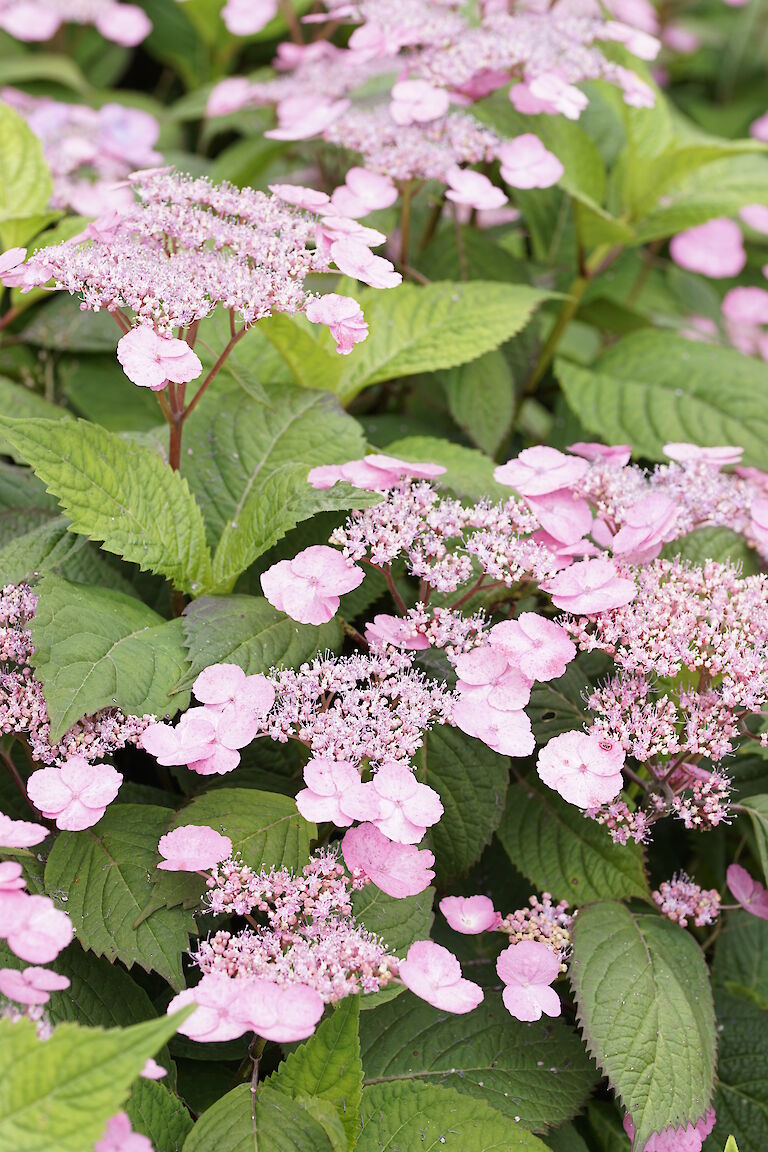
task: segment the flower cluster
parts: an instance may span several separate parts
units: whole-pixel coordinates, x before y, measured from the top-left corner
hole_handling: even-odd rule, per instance
[[[41,1008],[50,1000],[50,993],[67,988],[70,980],[43,966],[50,964],[73,939],[72,925],[67,915],[55,906],[48,896],[28,894],[20,863],[4,860],[0,865],[0,936],[13,954],[29,966],[21,968],[0,968],[0,994],[46,1028]],[[11,821],[0,813],[0,846],[25,847],[39,843],[47,834],[47,830],[39,825]]]
[[[684,873],[674,875],[671,881],[664,881],[652,895],[654,900],[665,917],[686,927],[690,918],[697,927],[713,924],[719,915],[721,899],[716,889],[704,890]]]

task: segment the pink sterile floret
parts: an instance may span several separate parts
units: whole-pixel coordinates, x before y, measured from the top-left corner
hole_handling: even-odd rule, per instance
[[[629,463],[632,451],[631,445],[607,445],[597,442],[576,442],[567,446],[568,452],[592,461],[598,460],[612,463],[620,467]]]
[[[323,296],[314,298],[308,301],[305,311],[306,319],[313,323],[327,326],[336,343],[336,351],[343,356],[351,353],[355,344],[365,341],[368,334],[368,326],[359,303],[352,298],[334,293],[330,293]]]
[[[386,289],[398,286],[402,280],[402,275],[394,269],[394,265],[385,258],[376,255],[359,239],[353,236],[334,240],[331,245],[331,258],[342,273],[375,288]]]
[[[49,830],[40,824],[26,821],[15,821],[0,811],[0,848],[28,848],[38,844],[49,835]]]
[[[504,650],[490,645],[484,645],[460,656],[454,661],[458,678],[457,687],[463,698],[470,700],[480,709],[488,706],[505,712],[521,710],[530,700],[531,682],[508,657]]]
[[[544,188],[551,187],[559,181],[563,174],[563,166],[559,159],[545,147],[539,138],[533,134],[527,133],[504,142],[497,148],[497,155],[501,163],[500,171],[502,179],[512,187],[522,189]]]
[[[261,575],[261,585],[266,599],[276,608],[301,623],[319,625],[332,619],[339,607],[339,597],[359,586],[365,574],[362,568],[350,562],[337,550],[323,544],[305,548],[291,560],[279,561]]]
[[[103,1137],[94,1144],[94,1152],[153,1152],[153,1147],[148,1137],[133,1131],[129,1117],[125,1112],[119,1112],[109,1120]]]
[[[346,865],[353,873],[357,870],[388,895],[398,899],[420,893],[428,887],[435,874],[433,870],[434,856],[430,851],[417,849],[414,845],[397,844],[387,839],[373,823],[364,823],[347,831],[342,842],[342,851]]]
[[[18,891],[0,894],[0,938],[5,938],[15,955],[31,964],[47,964],[54,960],[60,951],[70,943],[73,937],[73,928],[68,916],[56,907],[48,897]]]
[[[324,1010],[324,1001],[316,990],[302,983],[283,985],[261,978],[241,982],[242,1010],[246,1016],[250,1029],[264,1039],[280,1043],[287,1043],[302,1040],[313,1034]]]
[[[140,1074],[144,1079],[159,1080],[163,1078],[167,1075],[167,1069],[157,1063],[151,1056],[147,1060]]]
[[[636,598],[636,587],[633,580],[620,576],[615,564],[610,559],[596,558],[578,562],[558,573],[551,579],[541,584],[542,589],[551,595],[553,604],[564,611],[576,614],[591,615],[609,611],[624,606]]]
[[[334,209],[343,216],[355,219],[366,216],[371,212],[389,207],[397,201],[398,191],[393,181],[388,177],[361,167],[351,167],[345,176],[345,184],[335,189],[330,200]]]
[[[187,765],[191,770],[203,775],[228,773],[238,766],[240,759],[239,752],[227,746],[226,732],[220,735],[218,727],[218,713],[208,707],[192,708],[185,712],[175,728],[163,723],[149,725],[142,734],[140,741],[142,747],[157,759],[158,763],[167,766]]]
[[[626,756],[620,745],[597,735],[592,735],[579,731],[570,731],[555,737],[538,753],[537,772],[543,782],[558,792],[566,801],[583,809],[595,808],[614,799],[621,792],[622,782],[621,770]]]
[[[740,905],[751,914],[763,920],[768,920],[768,890],[750,875],[748,871],[739,865],[733,864],[727,868],[727,882],[729,890]]]
[[[275,688],[267,678],[260,674],[248,676],[238,665],[230,664],[212,664],[198,675],[193,685],[193,693],[198,701],[205,705],[205,710],[216,725],[217,740],[229,749],[243,748],[253,740],[264,717],[268,714],[275,702]]]
[[[543,530],[559,545],[572,546],[581,540],[592,529],[593,517],[589,504],[585,499],[577,497],[567,488],[535,497],[527,497],[526,502],[534,513]]]
[[[158,850],[164,858],[157,866],[159,870],[178,871],[205,871],[213,868],[220,862],[231,857],[233,847],[230,838],[219,833],[208,826],[183,825],[165,834],[158,843]]]
[[[478,985],[463,978],[459,962],[451,952],[429,940],[415,942],[410,947],[405,960],[400,962],[399,969],[400,979],[410,991],[436,1008],[458,1014],[466,1013],[477,1007],[483,998],[483,991]]]
[[[675,263],[688,270],[713,278],[726,278],[738,275],[744,267],[747,259],[740,228],[735,222],[727,218],[716,218],[674,236],[669,245],[670,254]]]
[[[547,72],[534,77],[528,84],[530,94],[535,100],[544,102],[547,107],[543,110],[550,112],[557,112],[569,119],[579,119],[581,112],[588,106],[588,97],[574,85],[567,82],[562,76],[555,72]]]
[[[370,454],[362,459],[351,461],[341,465],[324,465],[311,469],[307,478],[309,483],[316,489],[328,489],[338,482],[344,481],[364,490],[377,491],[385,491],[395,486],[405,479],[433,479],[445,473],[446,469],[442,466],[428,463],[418,463],[408,462],[382,454]]]
[[[435,87],[424,80],[402,80],[393,86],[391,93],[392,100],[389,109],[391,118],[401,126],[432,121],[441,117],[447,113],[450,105],[450,98],[445,89]]]
[[[202,373],[202,364],[198,357],[185,341],[172,337],[159,335],[149,325],[140,325],[122,337],[117,346],[117,357],[127,377],[136,385],[158,391],[164,389],[169,382],[184,383],[194,380]]]
[[[430,647],[429,639],[419,631],[410,619],[384,614],[377,614],[372,621],[367,623],[365,629],[365,638],[369,645],[381,647],[387,645],[397,648],[411,650],[424,650]]]
[[[645,1143],[643,1152],[701,1152],[704,1141],[714,1127],[716,1117],[714,1109],[710,1108],[695,1124],[689,1124],[684,1128],[668,1127],[660,1132],[653,1133]],[[631,1116],[627,1114],[623,1121],[624,1130],[631,1141],[634,1139],[635,1129]]]
[[[207,101],[205,115],[209,118],[228,115],[246,106],[250,102],[253,86],[246,77],[230,77],[216,84],[211,90]],[[269,189],[279,195],[271,185]]]
[[[768,233],[768,206],[761,204],[753,204],[746,206],[739,211],[739,216],[748,226],[754,230],[764,234]]]
[[[19,970],[7,968],[0,969],[0,993],[9,999],[21,1004],[32,1005],[44,1005],[50,998],[50,992],[63,990],[70,985],[69,979],[46,968],[34,966]]]
[[[26,882],[23,876],[21,863],[13,861],[4,861],[0,863],[0,893],[20,891],[26,887]]]
[[[246,36],[253,35],[259,32],[276,16],[279,6],[278,0],[228,0],[220,13],[229,32],[237,36]]]
[[[308,139],[324,131],[349,108],[349,100],[322,101],[313,96],[300,95],[282,100],[276,107],[278,127],[263,133],[267,138],[290,141]]]
[[[491,182],[488,177],[471,169],[464,169],[454,164],[446,173],[445,177],[448,187],[446,198],[458,204],[466,205],[479,211],[496,209],[507,203],[507,196]]]
[[[418,782],[410,768],[398,763],[382,763],[370,783],[360,783],[341,799],[341,808],[356,819],[372,822],[388,839],[401,844],[416,844],[423,838],[426,828],[438,822],[443,813],[443,807],[438,793],[427,785]]]
[[[494,469],[494,478],[497,482],[514,488],[523,496],[537,497],[569,487],[581,479],[587,473],[589,465],[581,458],[566,455],[553,448],[546,446],[537,446],[523,450],[517,457]]]
[[[307,763],[304,769],[304,779],[307,786],[296,795],[296,804],[300,813],[305,819],[316,822],[331,821],[339,827],[349,827],[353,822],[353,816],[346,813],[343,809],[342,802],[352,791],[360,786],[360,774],[355,765],[347,761],[336,761],[320,758],[314,758]]]
[[[664,445],[663,452],[671,459],[683,464],[702,464],[716,468],[728,465],[739,464],[743,456],[744,448],[736,446],[725,446],[703,447],[698,445],[682,442],[671,442]]]
[[[57,827],[63,830],[79,831],[94,825],[102,818],[108,805],[116,798],[124,776],[109,765],[89,763],[85,758],[75,755],[67,758],[63,765],[47,767],[34,772],[26,783],[29,797],[45,818],[55,820]]]
[[[312,212],[317,212],[328,207],[330,200],[329,194],[302,185],[284,184],[270,184],[268,189],[277,197],[285,202]]]
[[[170,1001],[167,1010],[169,1015],[190,1004],[196,1004],[194,1012],[180,1025],[178,1031],[194,1040],[206,1042],[215,1042],[235,1039],[252,1029],[245,1014],[243,981],[232,979],[222,972],[213,972],[204,975],[194,988],[183,990]]]
[[[614,553],[630,563],[645,564],[659,556],[663,543],[675,538],[680,514],[679,502],[660,492],[653,492],[634,503],[624,514],[622,525],[613,538],[611,546]]]
[[[560,1014],[561,1007],[558,995],[550,986],[560,972],[560,961],[555,952],[542,942],[531,940],[523,940],[509,945],[497,959],[496,969],[505,986],[502,996],[505,1006],[512,1016],[522,1021],[535,1021],[541,1018],[542,1013],[554,1018]]]
[[[6,274],[13,271],[23,264],[27,253],[27,249],[22,247],[16,247],[7,250],[0,255],[0,279]]]
[[[506,709],[491,705],[487,698],[481,699],[479,695],[462,694],[453,711],[453,721],[463,732],[480,740],[496,752],[509,756],[528,756],[533,751],[535,743],[530,720],[522,709]]]
[[[495,929],[501,921],[501,914],[494,909],[492,901],[483,894],[469,897],[444,897],[439,904],[440,909],[449,925],[454,930],[463,934],[477,934]]]
[[[517,666],[522,674],[531,681],[547,681],[558,678],[564,674],[567,666],[576,654],[576,647],[564,629],[558,624],[535,613],[530,612],[522,614],[514,620],[504,621],[492,627],[489,634],[492,647],[502,652],[510,664]]]

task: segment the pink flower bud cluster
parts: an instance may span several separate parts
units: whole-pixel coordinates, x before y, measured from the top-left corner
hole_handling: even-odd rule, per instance
[[[4,939],[11,952],[29,966],[24,968],[0,968],[0,995],[17,1005],[24,1005],[24,1012],[33,1019],[42,1019],[42,1006],[48,1002],[51,991],[59,991],[69,986],[69,979],[41,966],[51,963],[73,938],[72,925],[66,913],[55,907],[51,898],[41,895],[32,895],[27,892],[21,864],[11,861],[0,862],[0,939]],[[0,845],[3,844],[3,821],[16,825],[14,838],[5,835],[5,841],[16,839],[18,846],[35,844],[47,834],[42,828],[43,837],[23,830],[40,827],[11,821],[0,813]]]
[[[550,893],[544,891],[539,899],[534,893],[529,899],[529,907],[524,907],[504,916],[499,925],[499,930],[509,936],[511,942],[518,943],[524,940],[537,941],[546,945],[560,957],[561,971],[565,971],[565,962],[570,954],[571,946],[571,934],[574,916],[568,913],[568,902],[563,900],[555,904]]]
[[[22,115],[41,142],[54,185],[51,208],[69,210],[84,216],[99,216],[111,210],[130,209],[134,201],[133,192],[124,182],[133,170],[158,164],[162,158],[155,148],[160,129],[156,118],[143,110],[109,102],[96,109],[83,104],[70,104],[43,97],[36,97],[12,88],[3,88],[0,94],[4,103],[10,104]]]
[[[152,23],[142,8],[132,3],[119,3],[115,0],[0,0],[0,29],[19,40],[35,42],[51,40],[65,23],[92,24],[104,38],[127,47],[133,47],[145,39],[152,30]]]
[[[719,914],[721,899],[717,889],[704,890],[684,873],[674,874],[672,881],[664,881],[651,895],[665,917],[686,927],[690,918],[697,927],[714,924]]]

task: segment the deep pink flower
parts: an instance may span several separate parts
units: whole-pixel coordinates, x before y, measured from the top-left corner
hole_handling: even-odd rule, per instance
[[[338,610],[340,602],[339,597],[358,587],[365,577],[363,569],[347,560],[337,549],[322,545],[315,545],[302,550],[291,560],[279,561],[261,575],[261,585],[266,599],[276,608],[301,623],[318,625],[331,620]]]
[[[94,1152],[153,1152],[151,1141],[145,1136],[133,1131],[129,1117],[125,1112],[119,1112],[109,1120],[103,1137],[94,1144]]]
[[[57,827],[63,830],[79,831],[94,825],[103,817],[107,807],[116,797],[124,777],[110,765],[90,763],[82,757],[75,755],[69,757],[62,766],[50,766],[36,771],[28,778],[27,789],[29,797],[45,818],[55,820]]]
[[[746,263],[746,253],[740,228],[735,222],[727,218],[717,218],[673,236],[669,246],[670,254],[675,263],[688,270],[713,278],[725,278],[739,275]]]
[[[613,552],[629,562],[639,564],[647,563],[658,556],[664,543],[675,538],[680,514],[679,502],[661,492],[656,491],[644,496],[626,511],[620,528],[613,538],[611,547]]]
[[[597,558],[581,561],[558,573],[551,579],[541,584],[542,589],[551,595],[553,604],[564,611],[576,614],[590,615],[609,611],[630,603],[636,597],[636,586],[632,580],[619,575],[614,563],[610,559]]]
[[[402,844],[415,844],[421,841],[427,828],[438,822],[443,813],[443,806],[438,793],[430,787],[419,782],[410,768],[397,763],[383,763],[369,783],[359,783],[341,798],[341,809],[355,819],[372,822],[389,840]]]
[[[547,149],[539,138],[531,133],[526,133],[498,145],[497,154],[501,164],[500,171],[502,179],[512,187],[522,189],[545,188],[553,186],[561,179],[564,169],[559,159]]]
[[[584,809],[595,808],[614,799],[621,792],[622,782],[621,770],[626,756],[620,745],[596,734],[589,734],[579,731],[569,731],[553,737],[539,753],[536,766],[539,777],[547,786],[554,789],[568,802]]]
[[[653,1133],[645,1144],[643,1152],[701,1152],[703,1143],[714,1127],[716,1117],[714,1109],[710,1108],[695,1124],[689,1124],[684,1128],[669,1127],[660,1132]],[[631,1117],[627,1113],[623,1121],[624,1129],[631,1142],[634,1138],[635,1130]]]
[[[56,907],[48,897],[40,895],[29,895],[24,892],[11,892],[0,896],[0,937],[6,939],[11,950],[21,959],[33,965],[46,964],[54,960],[60,951],[70,943],[73,937],[73,928],[68,916]]]
[[[402,280],[402,275],[394,269],[394,265],[383,257],[377,256],[360,240],[353,237],[334,240],[331,246],[331,258],[342,273],[375,288],[386,289],[398,286]]]
[[[149,325],[139,325],[122,337],[117,346],[117,357],[127,377],[136,385],[158,391],[164,389],[169,382],[184,383],[194,380],[202,374],[202,365],[198,357],[185,341],[156,333]]]
[[[366,216],[371,212],[389,207],[395,203],[398,197],[398,191],[393,181],[388,177],[361,167],[351,167],[345,176],[345,184],[335,189],[330,200],[334,209],[342,216],[355,219]]]
[[[751,914],[763,920],[768,920],[768,890],[759,882],[752,877],[747,870],[737,864],[731,864],[727,870],[727,882],[729,890],[740,905]]]
[[[705,464],[717,468],[740,463],[744,452],[743,447],[731,446],[704,447],[693,444],[681,442],[671,442],[664,445],[663,451],[665,455],[679,463]]]
[[[300,983],[281,986],[267,979],[258,978],[240,982],[241,1010],[247,1019],[249,1028],[264,1039],[280,1043],[287,1043],[305,1039],[313,1033],[323,1013],[325,1005],[319,993],[309,986]]]
[[[576,442],[568,446],[567,451],[591,461],[597,460],[614,463],[618,466],[624,466],[630,461],[632,450],[631,445],[607,445],[597,442]]]
[[[326,489],[343,480],[359,488],[372,491],[385,491],[395,486],[404,479],[433,479],[445,473],[446,469],[442,466],[428,463],[412,463],[382,454],[371,454],[360,460],[350,461],[341,465],[326,465],[313,468],[308,475],[307,480],[315,489]]]
[[[535,613],[529,612],[522,614],[513,620],[504,621],[491,628],[489,635],[492,646],[503,652],[510,664],[515,664],[529,681],[547,681],[558,678],[564,674],[567,666],[576,654],[576,648],[569,636],[559,624]]]
[[[355,344],[365,341],[368,334],[368,326],[359,303],[352,298],[334,293],[330,293],[323,296],[309,299],[305,311],[306,318],[312,323],[326,325],[336,342],[336,351],[343,356],[351,353]]]
[[[460,963],[450,951],[431,941],[416,941],[410,947],[405,960],[401,961],[399,967],[400,980],[416,995],[436,1008],[458,1014],[463,1014],[476,1008],[483,999],[483,991],[478,985],[463,978]]]
[[[409,619],[385,614],[377,614],[372,621],[367,623],[365,629],[365,637],[369,645],[390,645],[397,648],[409,650],[425,650],[430,647],[430,643],[426,636],[418,631]]]
[[[14,820],[0,811],[0,848],[27,848],[37,845],[49,835],[49,831],[43,825],[31,822]]]
[[[217,740],[227,748],[232,749],[245,747],[253,740],[263,719],[275,703],[275,688],[267,678],[260,674],[248,676],[237,664],[214,664],[203,670],[193,683],[193,692],[197,700],[204,704],[206,713],[213,713],[212,719],[216,725]]]
[[[222,18],[229,32],[237,36],[246,36],[253,35],[261,31],[276,16],[279,6],[278,0],[227,0],[221,12]]]
[[[305,819],[316,822],[331,821],[339,827],[349,827],[353,822],[353,816],[346,813],[342,808],[341,803],[343,799],[360,786],[360,772],[350,761],[336,761],[314,757],[304,766],[304,779],[307,786],[296,795],[296,804],[299,812]]]
[[[582,459],[566,455],[553,448],[546,446],[536,446],[522,451],[517,457],[494,469],[494,478],[499,483],[513,487],[524,497],[537,497],[570,487],[584,476],[590,466]]]
[[[454,930],[463,934],[477,934],[495,929],[501,921],[501,914],[495,911],[492,901],[485,895],[477,895],[469,897],[444,897],[439,904],[440,909],[449,925]]]
[[[395,898],[403,898],[420,893],[428,887],[435,874],[431,869],[434,863],[434,856],[430,851],[418,849],[414,846],[398,844],[389,840],[370,822],[348,829],[342,841],[342,852],[348,868],[352,871],[358,870],[384,892]]]
[[[0,864],[0,893],[20,891],[26,888],[26,882],[23,876],[22,867],[20,863],[13,861],[2,861]]]
[[[32,1005],[41,1005],[47,1003],[50,998],[50,992],[62,990],[68,987],[70,983],[69,979],[46,968],[34,966],[20,970],[7,968],[0,969],[0,993],[9,999],[21,1004]]]
[[[558,995],[550,986],[560,972],[560,960],[556,953],[541,941],[522,940],[507,947],[497,959],[496,970],[505,985],[502,997],[506,1008],[513,1017],[525,1021],[535,1021],[540,1019],[543,1013],[551,1017],[560,1015],[561,1007]]]
[[[497,209],[507,203],[507,198],[502,191],[493,184],[487,176],[472,169],[464,168],[455,165],[446,172],[445,180],[448,186],[446,198],[458,204],[465,205],[479,211]]]
[[[183,825],[162,836],[158,844],[158,851],[165,858],[156,865],[159,870],[178,871],[206,871],[212,869],[220,862],[231,857],[233,847],[230,838],[219,833],[208,826]]]
[[[243,984],[221,972],[206,973],[196,986],[178,993],[170,1002],[167,1009],[169,1015],[190,1004],[196,1004],[195,1012],[178,1027],[180,1033],[200,1042],[215,1042],[235,1039],[252,1029],[247,1018]]]
[[[404,126],[416,123],[426,123],[444,116],[448,111],[451,99],[445,89],[434,87],[422,79],[400,81],[393,86],[391,93],[390,115],[397,124]]]

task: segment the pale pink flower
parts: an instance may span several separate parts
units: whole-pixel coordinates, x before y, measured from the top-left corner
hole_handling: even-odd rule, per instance
[[[485,895],[475,895],[470,897],[444,897],[439,903],[439,907],[450,927],[459,933],[472,935],[496,929],[502,920],[501,914],[495,911],[492,901]]]
[[[531,724],[527,714],[521,710],[503,710],[492,706],[474,696],[463,695],[454,707],[453,716],[454,724],[467,734],[480,740],[493,750],[503,755],[519,757],[530,755],[535,745]]]
[[[0,864],[0,893],[6,893],[24,890],[26,886],[26,882],[24,878],[21,864],[14,861],[2,861]]]
[[[103,4],[102,11],[98,13],[94,22],[97,29],[106,39],[126,47],[132,47],[138,45],[151,33],[153,25],[145,12],[136,5],[120,3]]]
[[[331,202],[335,211],[343,216],[355,219],[366,216],[371,212],[392,206],[398,198],[398,189],[389,177],[369,170],[363,167],[351,167],[345,177],[345,184],[335,189],[331,197]]]
[[[621,467],[629,463],[632,451],[631,445],[605,445],[598,442],[577,442],[568,446],[568,452],[572,453],[591,461],[599,460],[611,463]]]
[[[527,498],[526,502],[535,514],[543,530],[560,544],[568,546],[577,543],[591,530],[593,518],[589,504],[585,499],[575,496],[568,488],[543,495]]]
[[[140,739],[141,746],[158,760],[161,765],[170,766],[184,765],[201,775],[225,774],[237,767],[240,761],[239,752],[227,746],[226,734],[220,735],[218,727],[219,714],[210,707],[189,708],[182,716],[175,728],[165,723],[150,724],[143,732]],[[234,735],[239,736],[243,734],[240,729]]]
[[[644,1145],[643,1152],[701,1152],[704,1141],[713,1129],[716,1117],[714,1109],[710,1108],[695,1124],[689,1124],[684,1128],[677,1128],[670,1126],[660,1132],[653,1133]],[[631,1116],[626,1114],[623,1121],[623,1127],[631,1142],[634,1138],[635,1130]],[[734,6],[734,0],[725,0]]]
[[[561,1006],[558,995],[550,986],[560,972],[560,960],[556,953],[542,942],[533,940],[522,940],[512,944],[501,953],[497,960],[496,969],[505,986],[502,996],[505,1007],[514,1018],[525,1021],[535,1021],[540,1019],[543,1013],[551,1017],[560,1016]]]
[[[50,963],[73,939],[73,930],[69,917],[62,911],[56,908],[48,897],[40,895],[28,895],[23,892],[10,892],[0,897],[0,938],[5,938],[11,950],[21,959],[35,965]]]
[[[433,479],[445,473],[446,469],[442,466],[428,463],[412,463],[382,454],[371,454],[360,460],[350,461],[341,465],[330,465],[318,466],[310,471],[307,478],[309,483],[316,489],[328,489],[341,480],[363,489],[373,491],[385,491],[397,485],[404,479]]]
[[[497,148],[497,155],[501,163],[500,173],[503,180],[512,187],[522,189],[545,188],[553,186],[561,179],[564,169],[559,159],[545,147],[540,139],[532,133],[526,133],[504,142]]]
[[[167,1009],[169,1015],[190,1004],[196,1004],[195,1010],[189,1018],[180,1024],[178,1031],[192,1039],[202,1042],[215,1042],[235,1039],[252,1029],[247,1017],[243,983],[220,972],[212,972],[204,975],[196,987],[179,992],[170,1002]]]
[[[546,111],[555,111],[572,120],[577,120],[588,104],[588,98],[576,87],[568,83],[559,75],[555,73],[543,73],[531,80],[528,84],[530,95],[537,100],[542,101],[547,105]]]
[[[492,646],[503,652],[509,663],[517,666],[522,674],[531,681],[547,681],[558,678],[564,674],[567,666],[576,654],[576,648],[569,636],[559,624],[535,613],[530,612],[522,614],[513,620],[504,621],[492,627],[489,634]]]
[[[279,6],[278,0],[228,0],[220,13],[229,32],[236,36],[249,36],[258,33],[276,16]]]
[[[276,107],[278,127],[263,133],[268,138],[289,141],[308,139],[324,131],[348,109],[350,101],[346,99],[331,101],[319,100],[312,96],[300,95],[282,100]]]
[[[614,553],[630,563],[644,564],[658,556],[664,543],[675,538],[680,515],[679,502],[661,492],[651,492],[626,510],[620,528],[613,538],[611,547]]]
[[[728,291],[725,295],[722,302],[722,312],[727,320],[739,325],[755,325],[768,324],[768,291],[757,286],[738,286]]]
[[[304,766],[304,779],[307,786],[296,795],[296,805],[299,812],[305,819],[316,822],[331,821],[339,827],[349,827],[353,822],[353,816],[346,813],[342,807],[342,800],[361,785],[359,770],[350,761],[335,761],[317,757],[311,760]]]
[[[164,389],[169,382],[184,383],[194,380],[202,374],[202,364],[198,357],[185,341],[172,337],[160,335],[147,325],[140,325],[122,337],[117,346],[117,356],[125,374],[135,385],[157,391]]]
[[[435,87],[422,79],[400,81],[393,86],[391,93],[392,98],[389,109],[391,118],[399,125],[404,126],[416,123],[426,123],[440,118],[448,112],[451,98],[445,89]]]
[[[588,734],[581,731],[569,731],[554,737],[540,750],[536,766],[539,777],[546,785],[559,793],[566,801],[583,809],[595,808],[614,799],[621,792],[622,782],[621,770],[625,759],[625,753],[619,744],[597,734]]]
[[[193,683],[193,692],[197,700],[204,704],[207,712],[213,714],[218,740],[230,749],[245,747],[254,739],[262,721],[274,704],[276,695],[274,685],[262,674],[247,676],[237,664],[214,664],[203,670]]]
[[[755,231],[768,235],[768,205],[758,204],[754,204],[746,206],[740,210],[739,215],[743,222]]]
[[[253,87],[250,81],[244,77],[229,77],[216,84],[210,92],[206,106],[206,116],[210,118],[232,114],[249,104]]]
[[[438,793],[430,787],[419,782],[410,768],[396,763],[383,763],[370,782],[363,784],[358,781],[357,785],[341,798],[341,809],[355,819],[372,822],[389,840],[402,844],[415,844],[421,841],[427,828],[438,822],[443,813],[443,806]]]
[[[147,1060],[140,1074],[142,1078],[153,1080],[159,1080],[163,1078],[167,1075],[167,1069],[157,1063],[151,1056]]]
[[[641,59],[648,61],[654,60],[658,54],[661,47],[659,39],[645,31],[618,20],[609,20],[602,24],[600,31],[600,39],[623,43],[631,53]]]
[[[282,201],[311,212],[317,212],[327,209],[330,199],[327,193],[300,185],[288,184],[271,184],[268,189]]]
[[[751,136],[761,141],[768,142],[768,111],[752,122],[749,130]]]
[[[430,940],[414,942],[410,947],[405,960],[401,961],[399,967],[400,979],[410,991],[436,1008],[456,1014],[462,1014],[474,1010],[483,999],[483,991],[478,985],[463,978],[459,961],[450,951]]]
[[[557,109],[552,102],[533,95],[529,84],[523,81],[512,86],[509,91],[509,98],[516,110],[525,115],[550,114],[557,114]]]
[[[107,807],[116,797],[124,777],[110,765],[90,763],[81,756],[74,755],[67,758],[63,765],[46,767],[33,772],[27,783],[27,791],[30,798],[46,819],[55,820],[57,827],[63,830],[79,831],[94,825],[103,817]]]
[[[257,978],[239,982],[241,999],[240,1010],[244,1013],[250,1029],[264,1039],[280,1043],[287,1043],[305,1039],[313,1033],[324,1011],[324,1001],[316,990],[302,983],[298,983],[281,986],[267,979]]]
[[[665,455],[679,463],[686,464],[703,464],[717,468],[740,463],[744,451],[743,447],[729,446],[705,447],[683,442],[672,442],[664,445],[663,451]]]
[[[541,585],[542,589],[551,595],[553,604],[565,612],[588,615],[607,612],[630,603],[636,597],[636,587],[633,580],[620,576],[614,563],[610,559],[597,558],[581,561],[562,571]]]
[[[457,687],[463,698],[470,700],[480,709],[486,704],[506,712],[522,709],[529,701],[532,681],[523,674],[508,658],[506,650],[485,644],[461,655],[454,661],[458,678]]]
[[[759,882],[752,877],[747,870],[737,864],[733,864],[728,867],[726,875],[729,890],[740,905],[751,914],[763,920],[768,920],[768,890]]]
[[[402,649],[413,650],[426,650],[431,646],[427,637],[416,629],[414,625],[409,619],[385,614],[377,614],[374,619],[366,624],[365,631],[365,637],[369,645],[381,646],[386,645]]]
[[[27,1005],[42,1005],[48,1002],[51,991],[59,991],[68,987],[70,983],[69,979],[43,967],[28,967],[21,970],[6,968],[0,969],[0,993],[9,999]]]
[[[47,40],[53,37],[61,26],[62,18],[53,7],[49,8],[33,0],[19,0],[0,12],[0,27],[11,36],[22,41],[37,42]]]
[[[673,262],[686,269],[713,278],[725,278],[739,275],[747,262],[741,231],[735,222],[727,218],[715,218],[672,237],[669,248]]]
[[[145,1136],[133,1131],[129,1117],[126,1112],[119,1112],[109,1120],[103,1137],[94,1144],[94,1152],[153,1152],[151,1141]]]
[[[365,341],[368,334],[368,326],[359,303],[352,298],[334,293],[330,293],[323,296],[309,299],[304,313],[310,322],[327,326],[336,343],[336,351],[343,356],[351,353],[355,344]]]
[[[365,577],[363,569],[345,559],[341,553],[329,546],[315,545],[302,550],[291,560],[279,561],[261,575],[261,585],[266,599],[276,608],[301,623],[318,625],[331,620],[338,610],[340,602],[339,597],[358,587]]]
[[[22,247],[16,247],[7,250],[0,255],[0,282],[5,283],[3,277],[19,268],[24,262],[27,253],[27,249]]]
[[[164,859],[157,864],[158,870],[179,871],[206,871],[212,869],[219,863],[232,855],[232,840],[207,826],[183,825],[162,836],[158,844],[158,851]]]
[[[331,250],[334,243],[338,241],[351,239],[370,249],[380,246],[387,240],[385,234],[376,229],[363,225],[359,221],[332,214],[326,209],[322,219],[317,223],[315,231],[316,246],[318,251],[324,259],[331,259]]]
[[[553,448],[546,446],[536,446],[522,451],[517,457],[494,469],[494,479],[499,483],[512,487],[525,497],[536,497],[548,494],[571,486],[577,482],[587,473],[589,465],[582,459],[566,455]]]
[[[39,823],[13,820],[5,814],[0,811],[0,848],[27,848],[37,845],[49,835],[49,830]]]
[[[753,500],[751,504],[749,530],[750,535],[757,545],[763,550],[768,549],[768,498],[758,498]]]
[[[333,241],[331,245],[331,257],[340,271],[347,275],[373,287],[383,289],[396,287],[402,282],[402,275],[394,269],[394,265],[383,257],[377,256],[360,240],[351,237]]]
[[[614,72],[614,76],[622,91],[624,102],[631,107],[642,108],[652,108],[655,103],[655,97],[653,89],[644,81],[639,78],[635,72],[621,66],[617,65]]]
[[[417,849],[414,845],[397,844],[389,840],[371,823],[365,823],[347,830],[342,842],[342,852],[347,866],[353,873],[357,871],[368,878],[386,894],[398,899],[417,894],[425,890],[435,875],[433,870],[434,856],[430,851]]]
[[[464,168],[454,165],[446,173],[445,177],[448,188],[446,198],[458,204],[469,206],[479,211],[497,209],[507,203],[507,196],[483,174],[468,168]]]

